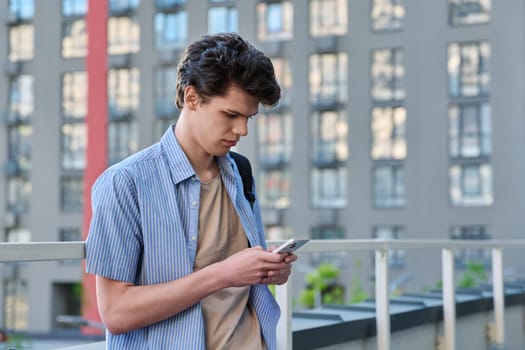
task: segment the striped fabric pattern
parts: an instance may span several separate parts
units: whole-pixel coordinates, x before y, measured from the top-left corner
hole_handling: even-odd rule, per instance
[[[86,244],[86,269],[88,273],[100,275],[105,277],[138,285],[150,285],[171,281],[191,273],[197,249],[200,183],[192,167],[176,139],[171,125],[159,142],[131,156],[106,170],[97,180],[92,189],[92,219]],[[113,335],[107,332],[107,348],[132,350],[157,349],[205,349],[204,328],[200,305],[196,304],[183,312],[156,324],[121,335]],[[228,155],[219,159],[219,166],[222,180],[238,214],[251,246],[266,246],[260,211],[256,200],[253,211],[243,194],[242,180],[234,161]],[[269,350],[276,349],[276,325],[281,311],[266,285],[255,285],[251,287],[250,300],[258,316],[264,338]]]

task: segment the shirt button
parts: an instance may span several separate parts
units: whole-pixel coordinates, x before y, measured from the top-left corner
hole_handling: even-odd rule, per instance
[[[191,240],[194,241],[196,240],[196,236],[191,236]]]
[[[191,204],[193,207],[196,207],[198,203],[196,202],[198,201],[192,201]]]

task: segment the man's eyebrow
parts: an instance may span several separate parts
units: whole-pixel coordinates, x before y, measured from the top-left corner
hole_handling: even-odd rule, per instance
[[[226,112],[233,115],[240,115],[248,117],[252,117],[258,114],[259,112],[259,110],[258,109],[255,113],[248,115],[246,115],[242,113],[239,111],[233,109],[227,108],[226,107],[225,112]]]

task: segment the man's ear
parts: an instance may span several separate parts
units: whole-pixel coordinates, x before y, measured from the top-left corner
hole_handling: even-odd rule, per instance
[[[184,91],[184,105],[188,107],[191,110],[195,110],[200,102],[200,98],[196,89],[192,86],[187,86]]]

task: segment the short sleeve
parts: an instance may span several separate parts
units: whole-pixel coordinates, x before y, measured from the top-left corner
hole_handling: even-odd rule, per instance
[[[109,169],[98,178],[92,189],[92,216],[86,244],[86,269],[87,273],[99,275],[112,279],[131,283],[135,283],[137,279],[142,252],[142,232],[140,222],[140,212],[135,187],[131,177],[122,169]]]

